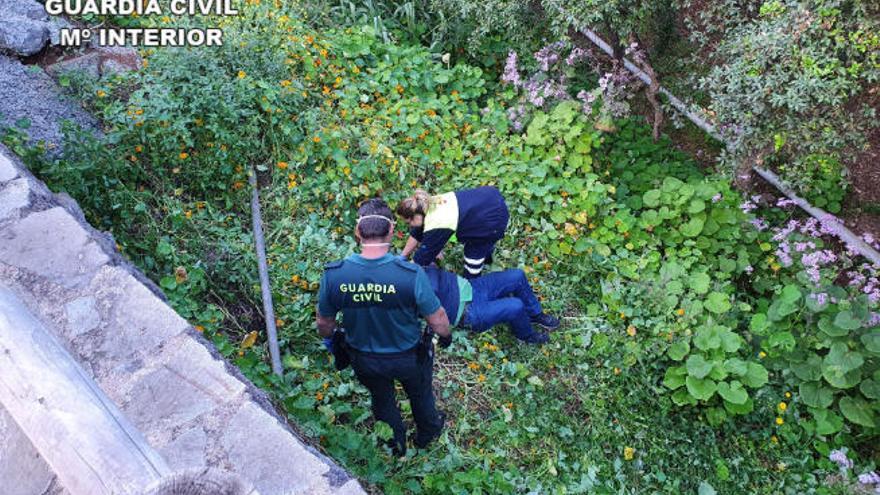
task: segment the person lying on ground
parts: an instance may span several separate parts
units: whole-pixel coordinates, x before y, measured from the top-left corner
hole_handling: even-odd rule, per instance
[[[549,341],[548,333],[535,330],[534,325],[553,331],[561,325],[559,319],[544,313],[540,303],[534,294],[524,272],[518,268],[489,273],[475,279],[466,279],[433,264],[424,268],[434,291],[444,307],[452,325],[475,332],[483,332],[498,324],[505,323],[509,324],[515,337],[524,342],[531,344],[543,344]]]
[[[410,236],[401,254],[406,258],[411,256],[415,263],[422,266],[429,266],[441,252],[453,234],[464,244],[464,277],[470,279],[480,276],[484,266],[490,262],[496,244],[505,234],[509,219],[509,211],[504,199],[498,189],[490,186],[445,193],[438,196],[430,196],[426,191],[418,190],[410,197],[402,200],[395,211],[411,226]]]

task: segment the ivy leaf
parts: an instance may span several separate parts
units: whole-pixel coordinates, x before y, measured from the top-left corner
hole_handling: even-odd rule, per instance
[[[721,314],[730,310],[732,306],[729,300],[729,296],[720,292],[713,292],[708,295],[705,305],[705,308],[714,313]]]
[[[841,412],[846,419],[853,423],[870,428],[875,427],[874,414],[869,403],[860,398],[846,397],[842,397],[838,404]]]
[[[715,382],[710,379],[700,379],[693,376],[688,376],[686,379],[686,387],[691,396],[699,400],[709,400],[715,393],[717,388]]]
[[[799,387],[799,394],[801,399],[807,406],[819,409],[823,409],[829,407],[833,401],[833,394],[832,390],[822,386],[819,381],[801,383]]]
[[[766,384],[769,378],[768,371],[761,365],[750,361],[747,365],[747,372],[742,378],[743,384],[751,388],[759,388]]]
[[[721,382],[717,384],[717,392],[723,399],[733,404],[740,405],[745,404],[749,397],[747,392],[739,381],[733,381],[728,384],[727,382]]]
[[[689,375],[695,378],[701,379],[707,376],[713,368],[713,363],[707,362],[703,356],[699,354],[694,354],[689,357],[686,363],[687,370]]]

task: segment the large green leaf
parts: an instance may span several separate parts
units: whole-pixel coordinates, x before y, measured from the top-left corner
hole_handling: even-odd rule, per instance
[[[714,381],[710,379],[700,379],[693,376],[688,376],[686,379],[686,386],[689,393],[695,398],[699,400],[709,400],[715,393],[716,389],[716,385]]]
[[[690,279],[691,289],[696,293],[701,295],[707,293],[710,287],[711,283],[711,279],[708,274],[701,272],[692,275]]]
[[[728,353],[734,353],[738,351],[743,343],[743,339],[738,335],[729,329],[722,327],[719,333],[721,340],[721,346],[724,351]]]
[[[706,309],[717,314],[721,314],[728,311],[732,308],[728,295],[720,292],[711,292],[708,296],[704,305]]]
[[[854,316],[851,310],[845,310],[837,314],[834,320],[834,325],[839,328],[849,331],[855,330],[861,327],[862,325],[861,321]]]
[[[728,401],[724,401],[724,407],[729,413],[739,415],[744,415],[750,413],[754,408],[754,401],[752,398],[748,398],[746,402],[740,405],[732,403]]]
[[[818,381],[801,383],[799,387],[799,394],[802,401],[808,406],[820,409],[828,408],[833,403],[833,391],[825,387]]]
[[[728,384],[727,382],[721,382],[717,384],[717,393],[725,400],[733,404],[740,405],[745,404],[749,397],[747,392],[739,381],[733,381]]]
[[[835,325],[829,317],[823,316],[818,323],[818,328],[824,333],[829,336],[834,337],[839,337],[847,335],[849,331]]]
[[[866,398],[871,399],[880,400],[880,382],[872,379],[866,379],[861,382],[859,388],[862,393]]]
[[[822,371],[823,376],[828,383],[838,388],[850,388],[858,384],[861,375],[857,371],[865,361],[859,352],[850,351],[845,343],[837,342],[832,345],[830,350],[823,360]]]
[[[875,415],[869,403],[860,398],[847,397],[840,398],[838,405],[841,412],[846,419],[853,423],[863,426],[871,428],[875,427]]]
[[[686,388],[679,388],[673,393],[672,398],[673,403],[679,406],[690,405],[697,405],[697,400],[689,392]]]
[[[800,290],[797,285],[790,284],[785,286],[781,292],[780,297],[780,301],[787,304],[792,304],[796,303],[801,299],[802,295]]]
[[[748,371],[748,367],[746,362],[740,359],[736,358],[732,358],[724,361],[724,367],[726,371],[732,375],[739,376],[745,375]]]
[[[693,354],[687,359],[686,366],[689,375],[696,378],[701,379],[707,376],[711,371],[714,363],[706,361],[702,355],[698,354]]]
[[[694,345],[700,349],[706,351],[719,348],[721,345],[721,339],[719,330],[721,327],[707,324],[698,329],[694,337]]]
[[[759,388],[766,384],[769,378],[768,371],[761,365],[750,361],[747,365],[747,371],[741,380],[746,387],[755,388]]]
[[[681,340],[672,344],[669,348],[667,352],[668,356],[675,361],[680,361],[690,352],[690,347],[687,341]]]
[[[757,313],[752,316],[750,323],[750,328],[751,332],[757,335],[761,335],[765,334],[767,329],[770,327],[770,323],[768,321],[767,315],[763,313]]]
[[[655,189],[647,191],[643,196],[643,203],[646,207],[650,208],[654,208],[660,204],[661,191]]]
[[[810,409],[814,419],[816,428],[816,433],[820,435],[831,435],[841,430],[843,426],[843,421],[841,417],[828,409]]]
[[[822,359],[818,356],[811,353],[805,362],[797,363],[792,363],[790,366],[792,370],[798,378],[804,381],[818,381],[822,375]]]
[[[673,390],[680,388],[685,382],[685,378],[687,374],[687,369],[683,366],[676,367],[671,367],[666,370],[663,383],[666,387]]]
[[[874,329],[869,332],[861,336],[861,340],[867,350],[875,354],[880,354],[880,329]]]
[[[779,332],[775,332],[769,336],[767,342],[769,346],[774,348],[778,347],[788,351],[793,350],[796,345],[795,339],[791,332],[785,331],[781,331]]]
[[[702,231],[705,224],[705,219],[698,217],[694,217],[680,227],[679,232],[686,237],[692,238],[698,236]]]

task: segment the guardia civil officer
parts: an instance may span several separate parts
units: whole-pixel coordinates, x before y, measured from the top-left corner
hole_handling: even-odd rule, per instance
[[[501,193],[494,187],[486,186],[473,189],[450,192],[433,197],[423,190],[417,190],[412,196],[401,201],[395,211],[411,226],[410,236],[402,253],[405,258],[413,253],[413,262],[426,267],[433,262],[453,234],[464,244],[464,277],[470,279],[480,276],[485,264],[490,261],[496,242],[504,236],[509,220],[509,210]]]
[[[434,332],[441,337],[441,344],[448,344],[451,340],[448,318],[423,269],[388,253],[395,223],[391,209],[382,199],[371,199],[362,204],[358,211],[356,235],[361,247],[361,252],[327,265],[320,285],[317,319],[318,333],[324,337],[331,336],[337,326],[336,315],[340,312],[352,366],[358,379],[371,393],[373,414],[376,420],[386,422],[394,432],[393,451],[398,456],[406,453],[406,431],[395,397],[395,380],[401,383],[409,399],[416,426],[415,445],[421,449],[438,437],[443,427],[445,416],[436,409],[432,387],[433,353],[419,353],[422,337],[420,317],[425,318]]]

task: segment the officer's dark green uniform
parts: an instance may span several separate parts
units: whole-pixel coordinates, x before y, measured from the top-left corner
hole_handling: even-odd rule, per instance
[[[343,325],[347,342],[351,351],[352,366],[360,382],[370,390],[372,397],[372,407],[375,418],[391,426],[398,446],[405,451],[406,431],[395,399],[394,380],[400,381],[410,401],[417,428],[415,443],[420,446],[428,443],[439,434],[443,425],[436,409],[432,388],[432,358],[419,363],[415,352],[421,336],[421,318],[435,313],[441,306],[422,268],[388,254],[378,259],[368,259],[356,254],[343,260],[327,264],[320,286],[318,310],[322,317],[335,317],[340,310],[343,314]]]

